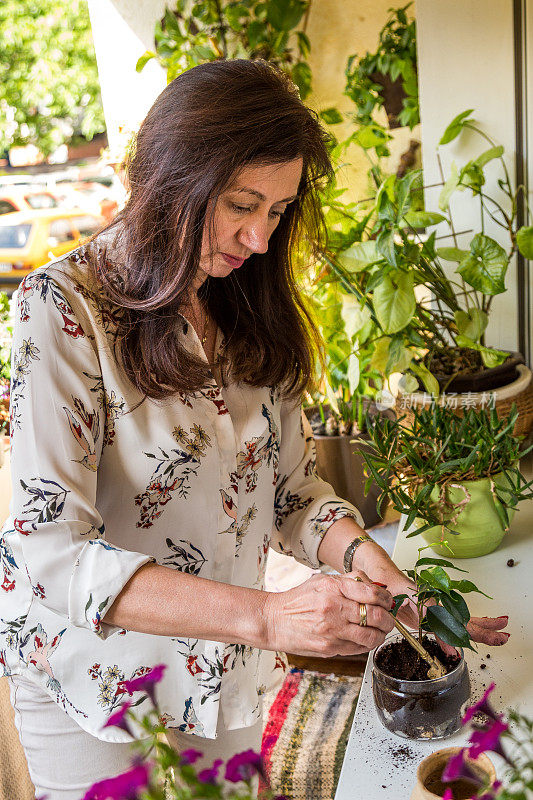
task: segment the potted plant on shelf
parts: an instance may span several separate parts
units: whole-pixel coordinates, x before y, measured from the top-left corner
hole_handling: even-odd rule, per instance
[[[388,730],[401,736],[413,739],[444,738],[451,735],[460,728],[462,711],[470,695],[470,685],[466,663],[461,648],[473,649],[467,627],[470,616],[463,594],[470,592],[481,592],[471,581],[452,579],[445,570],[450,568],[464,572],[449,561],[439,558],[422,556],[423,547],[418,550],[419,556],[413,569],[406,572],[416,586],[414,594],[418,616],[418,631],[416,641],[407,641],[402,636],[386,640],[373,654],[372,688],[379,719]],[[442,676],[432,677],[431,668],[414,647],[420,645],[444,668]],[[453,655],[446,655],[435,637],[459,650]],[[395,606],[392,612],[395,616],[408,595],[400,595],[395,598]]]
[[[505,417],[514,401],[520,410],[515,433],[529,433],[533,425],[533,389],[531,385],[531,372],[517,355],[488,347],[485,338],[493,297],[505,291],[505,276],[510,261],[517,249],[526,257],[533,256],[533,227],[519,226],[516,212],[518,195],[523,189],[512,189],[502,151],[473,121],[470,112],[464,112],[451,122],[440,141],[444,146],[467,129],[486,140],[491,146],[460,169],[454,167],[441,192],[440,210],[448,214],[416,210],[412,190],[417,178],[413,171],[400,179],[390,176],[380,185],[373,208],[368,211],[359,243],[355,240],[344,250],[324,248],[321,255],[325,264],[367,308],[380,333],[375,342],[387,379],[394,373],[403,373],[400,388],[404,396],[403,407],[428,404],[432,397],[453,392],[450,402],[460,408],[467,404],[479,406],[487,401],[487,392],[493,394],[498,413]],[[456,230],[449,212],[449,198],[454,191],[469,191],[480,208],[483,221],[489,214],[505,231],[509,241],[506,248],[482,231],[474,235],[467,249],[437,247],[435,231],[428,236],[427,230],[436,224],[446,225],[450,235]],[[503,173],[499,185],[509,208],[485,193],[485,166],[492,161],[499,161]],[[458,265],[450,276],[450,264]],[[421,387],[427,394],[416,393]]]
[[[382,519],[378,505],[382,492],[376,484],[370,485],[365,495],[365,464],[360,451],[365,448],[365,440],[369,438],[368,430],[374,416],[381,414],[375,402],[383,383],[381,375],[372,362],[374,350],[372,341],[375,331],[368,312],[353,296],[343,291],[338,280],[324,272],[307,291],[324,344],[324,376],[318,390],[308,397],[306,412],[314,434],[317,458],[317,471],[322,478],[332,484],[337,494],[355,505],[361,513],[366,527],[371,527]],[[354,437],[358,438],[357,447],[354,443]]]
[[[533,481],[526,480],[519,467],[521,437],[513,435],[518,411],[514,407],[506,418],[499,419],[495,409],[467,409],[461,417],[451,408],[434,403],[428,408],[414,408],[411,426],[405,427],[403,419],[378,418],[370,430],[372,452],[363,454],[371,475],[396,510],[406,515],[406,530],[414,526],[408,537],[421,534],[436,553],[462,558],[484,555],[496,549],[506,534],[519,501],[533,498]]]

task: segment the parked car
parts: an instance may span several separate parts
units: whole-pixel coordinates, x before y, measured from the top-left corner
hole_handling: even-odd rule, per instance
[[[98,230],[103,224],[103,218],[89,214],[79,209],[70,211],[58,209],[46,209],[44,210],[31,210],[7,214],[0,216],[0,288],[16,287],[25,276],[34,269],[74,249]]]
[[[0,215],[28,209],[48,209],[57,208],[60,204],[59,200],[51,192],[28,185],[0,189]]]

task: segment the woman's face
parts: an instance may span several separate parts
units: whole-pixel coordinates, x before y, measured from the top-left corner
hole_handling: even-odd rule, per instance
[[[231,184],[223,191],[215,205],[213,223],[213,240],[209,235],[209,225],[205,225],[201,252],[199,282],[203,282],[208,275],[215,277],[226,277],[235,269],[240,268],[252,253],[266,253],[269,240],[288,204],[296,198],[302,172],[303,161],[300,157],[292,161],[268,166],[251,166],[242,170]]]

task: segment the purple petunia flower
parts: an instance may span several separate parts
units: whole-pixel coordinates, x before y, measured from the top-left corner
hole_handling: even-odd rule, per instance
[[[92,785],[82,800],[137,800],[141,791],[149,786],[151,769],[151,765],[144,763],[140,763],[135,765],[132,769],[115,777],[106,779]]]
[[[187,765],[196,763],[204,754],[200,751],[194,749],[194,748],[190,748],[183,751],[180,755],[181,763]]]
[[[153,706],[157,705],[155,698],[155,685],[161,681],[167,666],[163,664],[159,664],[144,675],[138,677],[131,680],[123,681],[123,686],[130,696],[137,691],[145,691],[151,699]]]
[[[129,701],[125,701],[117,711],[111,714],[103,726],[103,728],[114,726],[123,730],[133,737],[133,733],[128,723],[126,716],[128,710],[132,705]]]
[[[480,700],[469,707],[467,709],[462,719],[462,725],[466,724],[476,713],[481,712],[488,716],[490,719],[497,720],[501,720],[501,715],[497,714],[488,702],[488,698],[495,688],[495,683],[492,682]]]
[[[500,738],[503,733],[508,730],[508,725],[497,719],[490,726],[486,726],[480,730],[474,730],[471,735],[469,741],[469,748],[468,752],[470,757],[476,759],[478,756],[486,751],[491,751],[496,753],[506,760],[507,763],[511,763],[501,745]]]
[[[461,749],[458,753],[449,759],[442,774],[442,782],[450,782],[461,779],[471,782],[478,787],[483,786],[483,781],[468,764],[465,759],[466,753],[466,749]]]
[[[453,794],[451,789],[449,787],[445,789],[445,791],[442,800],[454,800]]]
[[[203,783],[216,784],[218,777],[218,773],[223,761],[222,759],[216,759],[211,767],[206,769],[198,773],[198,780]]]
[[[227,761],[225,775],[225,779],[231,782],[236,783],[242,781],[248,781],[257,773],[264,779],[263,765],[261,755],[251,749],[237,754]]]

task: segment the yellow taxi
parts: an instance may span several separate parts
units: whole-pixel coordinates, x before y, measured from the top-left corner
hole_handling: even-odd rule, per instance
[[[30,209],[50,209],[59,207],[61,204],[59,200],[55,195],[43,188],[39,188],[29,185],[20,185],[22,186],[4,187],[0,187],[0,215]]]
[[[102,218],[79,210],[43,209],[16,212],[0,215],[0,288],[16,287],[25,276],[34,269],[74,249],[98,230],[105,223]]]

